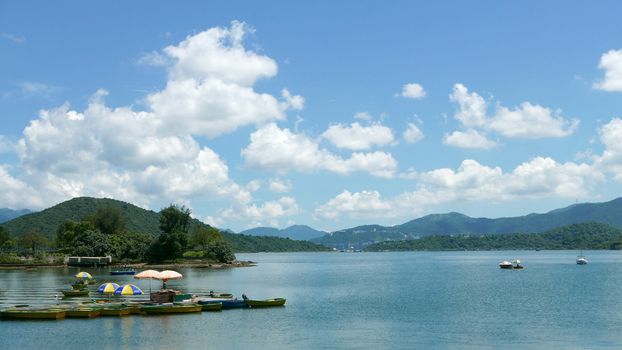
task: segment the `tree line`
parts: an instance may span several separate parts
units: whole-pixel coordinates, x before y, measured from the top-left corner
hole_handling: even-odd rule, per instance
[[[110,206],[100,208],[94,213],[78,221],[68,220],[59,225],[52,241],[36,231],[25,232],[13,241],[8,233],[0,226],[0,246],[5,251],[14,251],[18,249],[34,255],[47,248],[54,247],[59,253],[77,256],[111,256],[117,261],[138,261],[159,262],[172,261],[184,258],[193,259],[203,259],[226,263],[236,259],[231,247],[217,229],[206,225],[191,225],[191,210],[185,207],[172,204],[159,212],[159,227],[162,233],[158,235],[130,231],[126,229],[126,221],[121,210],[117,207]]]

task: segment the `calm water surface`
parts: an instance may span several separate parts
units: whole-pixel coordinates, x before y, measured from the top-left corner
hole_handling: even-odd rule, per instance
[[[86,348],[117,349],[147,348],[152,349],[210,348],[221,349],[361,349],[534,349],[579,349],[622,348],[622,253],[611,251],[585,252],[591,262],[584,266],[575,265],[576,251],[513,252],[322,253],[238,254],[239,259],[258,261],[257,267],[213,271],[202,269],[180,269],[184,279],[170,283],[171,287],[194,293],[212,290],[230,291],[239,296],[244,293],[253,298],[287,297],[287,305],[282,308],[246,310],[242,309],[198,314],[161,316],[132,316],[123,318],[69,319],[61,321],[0,321],[0,341],[5,349],[82,349]],[[0,307],[18,303],[55,303],[54,295],[67,286],[78,269],[0,270]],[[134,280],[129,276],[108,276],[108,269],[87,269],[100,281],[133,282],[148,292],[150,282]],[[501,270],[496,266],[500,260],[523,259],[526,269],[521,271]],[[150,285],[155,289],[160,285],[155,281]]]

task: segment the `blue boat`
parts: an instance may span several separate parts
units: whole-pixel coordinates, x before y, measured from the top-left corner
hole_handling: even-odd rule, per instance
[[[220,302],[222,302],[222,309],[245,308],[249,307],[248,306],[244,300],[234,299],[224,299]]]
[[[126,269],[122,270],[112,270],[110,271],[110,275],[133,275],[135,274],[135,270],[133,269]]]

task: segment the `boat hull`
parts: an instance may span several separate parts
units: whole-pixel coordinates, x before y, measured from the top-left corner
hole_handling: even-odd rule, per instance
[[[202,312],[202,306],[197,304],[193,304],[189,305],[164,305],[142,306],[141,311],[147,314],[170,314],[185,313]]]
[[[110,275],[134,275],[135,273],[135,271],[110,271]]]
[[[79,290],[76,290],[62,291],[64,297],[75,297],[88,296],[90,292],[88,289],[83,289]]]
[[[130,314],[131,310],[128,308],[102,308],[100,309],[99,309],[101,317],[102,316],[126,316]]]
[[[6,318],[17,319],[36,319],[55,320],[64,319],[67,313],[63,310],[19,310],[5,310],[0,313],[2,317]]]
[[[223,303],[221,302],[199,302],[200,307],[201,305],[202,311],[221,311],[223,307]]]
[[[248,299],[244,301],[248,306],[249,307],[253,308],[266,307],[271,307],[284,306],[286,301],[286,299],[282,298],[273,298],[275,299],[257,300],[252,300]]]
[[[79,309],[69,309],[65,311],[66,313],[66,317],[69,318],[94,318],[100,316],[101,312],[101,310],[93,309],[89,308],[81,309],[77,308]]]

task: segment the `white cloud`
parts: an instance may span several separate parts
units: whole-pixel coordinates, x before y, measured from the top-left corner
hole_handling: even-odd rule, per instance
[[[0,33],[0,37],[1,37],[14,43],[19,44],[23,43],[27,40],[26,39],[25,37],[10,33]]]
[[[246,49],[243,45],[243,37],[254,30],[243,23],[234,21],[230,28],[215,27],[188,37],[178,45],[173,45],[164,49],[164,53],[169,61],[169,79],[165,89],[147,96],[147,103],[158,120],[158,128],[161,133],[182,133],[214,137],[231,132],[242,126],[251,125],[261,125],[271,121],[286,119],[285,112],[289,107],[299,111],[304,105],[304,97],[292,94],[285,89],[280,92],[285,101],[280,101],[270,94],[257,92],[252,88],[257,79],[273,77],[277,72],[277,66],[273,59]],[[157,57],[158,62],[163,60]]]
[[[325,219],[336,219],[343,216],[358,218],[412,217],[429,211],[436,205],[449,202],[480,201],[498,202],[529,198],[581,198],[589,196],[590,190],[594,183],[603,180],[603,175],[589,164],[559,163],[550,158],[536,157],[521,164],[509,173],[504,173],[501,168],[484,166],[473,160],[464,160],[458,169],[442,168],[420,173],[409,173],[417,180],[418,186],[416,190],[402,193],[391,198],[382,199],[378,191],[343,192],[324,204],[317,207],[315,211],[316,218]]]
[[[497,146],[497,143],[489,139],[484,135],[473,129],[468,129],[465,131],[455,131],[450,134],[446,134],[443,139],[443,143],[451,146],[463,148],[488,149],[492,148]]]
[[[23,96],[40,96],[45,98],[49,98],[58,93],[62,90],[60,87],[54,86],[39,82],[25,81],[17,83]]]
[[[602,81],[593,84],[593,88],[608,91],[622,91],[622,50],[610,50],[602,55],[598,67],[599,68],[605,70],[605,75]]]
[[[279,178],[271,178],[269,181],[269,189],[273,192],[280,193],[284,193],[289,192],[292,188],[292,186],[291,181],[287,180],[283,180]]]
[[[156,51],[151,51],[153,52],[146,53],[142,55],[137,59],[136,63],[140,65],[145,65],[149,66],[162,67],[172,64],[171,60],[165,55],[161,53]]]
[[[426,92],[422,86],[423,85],[421,85],[417,83],[409,83],[404,85],[403,86],[400,95],[401,96],[405,98],[416,99],[420,99],[426,96]]]
[[[373,116],[368,112],[357,112],[356,114],[355,112],[354,118],[357,119],[366,121],[370,121],[373,120]]]
[[[383,152],[363,153],[354,153],[346,160],[320,147],[318,142],[302,134],[293,133],[288,129],[280,129],[276,124],[272,123],[259,129],[251,134],[251,143],[241,151],[247,166],[283,172],[292,170],[296,171],[309,172],[325,170],[342,174],[347,174],[358,171],[367,172],[375,176],[386,177],[392,177],[396,171],[397,163],[391,155]]]
[[[329,141],[338,148],[354,150],[366,150],[376,146],[382,146],[390,144],[394,142],[394,136],[391,129],[380,124],[372,124],[368,126],[363,126],[356,122],[348,126],[341,124],[335,124],[330,126],[321,136]]]
[[[406,128],[403,133],[402,136],[407,143],[415,143],[423,139],[424,135],[415,123],[408,123]]]
[[[258,94],[252,88],[224,82],[216,79],[198,80],[190,78],[183,80],[173,80],[168,82],[164,90],[148,96],[148,102],[159,120],[161,132],[179,133],[183,132],[214,137],[231,132],[242,126],[253,124],[259,125],[274,120],[285,120],[285,115],[278,100],[269,94]]]
[[[565,119],[547,108],[538,105],[534,105],[528,102],[524,102],[518,107],[512,110],[502,106],[497,109],[496,114],[489,122],[488,128],[510,138],[534,138],[557,137],[563,137],[571,135],[576,129],[579,123],[577,119],[570,121]]]
[[[254,192],[258,191],[261,187],[262,186],[262,182],[260,180],[256,179],[247,183],[246,188],[249,192]]]
[[[5,153],[11,153],[16,151],[16,145],[5,136],[4,135],[0,135],[0,154]]]
[[[459,109],[454,116],[467,131],[463,132],[456,131],[449,136],[450,144],[461,147],[470,143],[464,142],[467,137],[473,139],[478,138],[481,144],[487,146],[482,148],[491,148],[490,142],[485,142],[482,134],[477,129],[496,132],[508,138],[528,138],[565,137],[571,135],[577,128],[579,123],[578,119],[568,120],[562,117],[558,112],[542,106],[528,102],[524,102],[512,109],[498,105],[493,116],[487,117],[486,113],[488,108],[486,101],[474,91],[470,93],[464,85],[458,83],[454,85],[453,92],[450,96],[450,100],[459,104]]]
[[[287,108],[291,107],[292,109],[300,111],[304,108],[304,103],[305,101],[303,97],[298,95],[291,95],[291,94],[287,89],[283,89],[281,92],[282,97],[285,99],[285,108]]]
[[[376,217],[383,215],[391,210],[391,204],[381,199],[378,191],[364,191],[352,193],[344,189],[343,192],[322,205],[315,209],[314,215],[316,218],[333,220],[345,215],[358,218],[371,216]]]
[[[486,123],[487,103],[481,96],[474,92],[470,93],[466,87],[462,84],[458,83],[454,85],[452,94],[450,94],[450,101],[459,103],[459,109],[455,116],[455,118],[461,122],[465,127],[483,127]]]
[[[605,147],[602,155],[594,157],[594,162],[596,167],[605,171],[611,172],[617,181],[622,181],[622,119],[618,118],[611,118],[613,119],[604,125],[598,130],[601,141]]]
[[[9,173],[7,167],[0,165],[0,202],[2,206],[15,209],[32,208],[41,208],[44,204],[36,190],[35,190],[25,182],[14,177]]]
[[[270,58],[248,50],[243,45],[243,40],[246,34],[254,32],[254,29],[242,22],[233,21],[230,28],[215,27],[188,37],[177,46],[170,46],[164,49],[165,54],[177,61],[171,72],[173,80],[200,79],[215,79],[225,82],[247,87],[252,86],[257,79],[274,77],[278,70],[276,62]]]

